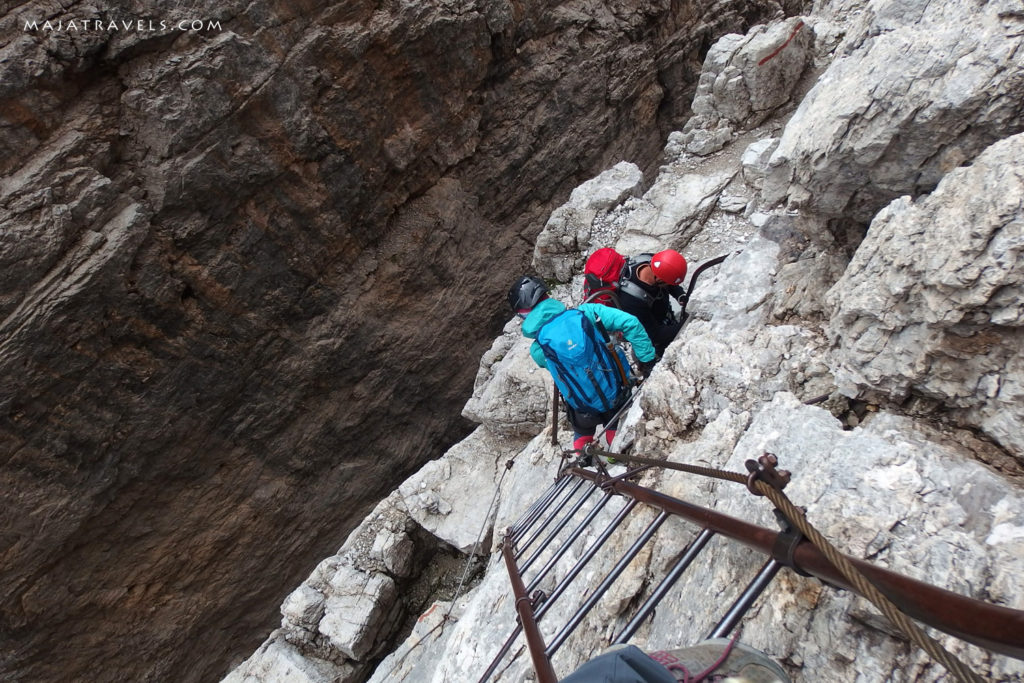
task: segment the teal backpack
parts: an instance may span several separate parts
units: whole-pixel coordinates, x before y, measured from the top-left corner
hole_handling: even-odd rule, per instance
[[[628,394],[630,388],[628,370],[630,366],[623,350],[616,346],[612,352],[602,325],[600,329],[579,309],[570,309],[558,315],[541,328],[536,339],[542,350],[558,390],[573,409],[591,413],[604,413],[615,409]]]

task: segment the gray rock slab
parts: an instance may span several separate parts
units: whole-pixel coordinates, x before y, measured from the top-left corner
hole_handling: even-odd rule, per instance
[[[339,665],[304,654],[284,639],[280,632],[276,632],[244,663],[236,668],[223,679],[223,683],[347,683],[353,679],[354,666],[347,664]]]
[[[768,163],[779,142],[779,138],[767,138],[752,142],[744,151],[741,159],[743,180],[753,187],[760,189],[769,169]]]
[[[549,412],[553,388],[553,383],[548,372],[535,363],[528,352],[533,341],[522,337],[519,318],[515,318],[507,324],[502,335],[496,339],[491,348],[483,355],[472,395],[463,408],[463,416],[487,427],[492,433],[517,438],[531,437],[544,427]]]
[[[717,204],[719,196],[735,175],[735,170],[705,173],[662,174],[634,207],[630,219],[615,245],[616,250],[627,254],[661,250],[667,248],[682,248],[693,235]]]
[[[398,488],[410,516],[425,529],[452,546],[466,553],[471,552],[478,541],[485,546],[479,550],[488,549],[495,513],[492,509],[490,518],[486,517],[490,503],[495,497],[498,483],[507,461],[519,451],[523,443],[495,438],[486,427],[479,427],[472,434],[449,450],[442,458],[428,463]]]
[[[951,172],[931,195],[915,201],[902,197],[880,212],[841,280],[828,292],[833,311],[828,329],[837,347],[834,355],[835,373],[841,390],[848,395],[902,402],[911,392],[945,404],[963,420],[982,429],[1019,457],[1023,459],[1024,391],[1024,253],[1024,135],[1018,135],[991,146],[971,166]]]
[[[350,659],[358,661],[371,651],[383,628],[391,616],[397,596],[394,581],[388,576],[377,573],[368,574],[350,567],[342,567],[331,580],[331,591],[324,604],[324,614],[318,626],[318,631],[329,639],[333,647]]]
[[[562,282],[568,282],[574,273],[582,269],[584,256],[596,249],[608,245],[594,244],[592,238],[592,224],[599,215],[610,211],[627,199],[640,194],[643,176],[639,168],[631,162],[620,162],[596,177],[582,184],[571,193],[569,201],[554,210],[537,239],[534,250],[533,265],[540,275]]]
[[[772,168],[762,191],[768,204],[788,197],[789,204],[830,216],[848,214],[865,223],[896,196],[929,192],[948,171],[976,156],[998,138],[1024,130],[1024,106],[1019,95],[1024,85],[1024,56],[1019,14],[1006,2],[979,4],[966,0],[937,3],[907,3],[892,1],[871,3],[838,51],[838,56],[799,105],[770,160]]]
[[[720,150],[736,136],[735,131],[749,130],[761,123],[776,110],[789,101],[810,59],[815,32],[798,16],[775,23],[755,26],[745,35],[731,34],[722,37],[708,50],[692,105],[693,116],[687,122],[682,132],[682,143],[690,154],[703,156]]]

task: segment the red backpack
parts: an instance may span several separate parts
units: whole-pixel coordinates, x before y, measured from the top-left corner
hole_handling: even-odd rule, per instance
[[[617,306],[617,301],[614,300],[614,293],[617,289],[621,272],[626,262],[626,258],[611,248],[605,248],[597,249],[587,260],[584,269],[584,301],[608,305]]]

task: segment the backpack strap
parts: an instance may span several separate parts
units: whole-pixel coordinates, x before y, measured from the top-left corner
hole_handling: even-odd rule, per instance
[[[655,298],[648,292],[631,280],[624,280],[619,283],[619,290],[623,293],[627,294],[642,301],[645,305],[649,306],[654,303]]]
[[[627,387],[630,385],[629,376],[623,366],[621,359],[614,349],[614,343],[612,339],[599,316],[595,316],[595,326],[602,335],[604,342],[604,346],[609,356],[611,356],[619,372],[622,387]]]
[[[655,297],[631,279],[636,275],[640,267],[644,265],[649,265],[653,257],[652,253],[645,253],[628,259],[623,269],[618,286],[619,291],[634,297],[640,300],[647,306],[651,306],[655,300]]]

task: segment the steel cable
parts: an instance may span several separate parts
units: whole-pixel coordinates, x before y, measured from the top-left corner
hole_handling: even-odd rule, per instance
[[[439,630],[443,633],[444,626],[451,620],[451,614],[460,595],[477,552],[481,544],[484,533],[493,508],[500,492],[501,485],[507,473],[511,468],[515,459],[514,455],[505,465],[503,472],[497,483],[494,494],[486,514],[480,531],[469,558],[468,558],[459,583],[447,610],[438,623],[422,636],[403,653],[391,667],[387,679],[391,678],[392,674],[402,665],[411,653],[429,637]]]
[[[457,600],[461,593],[463,586],[481,543],[488,525],[488,521],[497,499],[505,476],[511,468],[514,461],[514,457],[508,460],[496,486],[491,502],[486,513],[479,533],[470,556],[468,559],[459,583],[448,609],[443,618],[443,622],[448,620]]]
[[[792,503],[782,491],[761,480],[755,479],[752,484],[758,493],[768,498],[786,517],[840,572],[854,588],[874,605],[913,642],[958,679],[966,683],[982,683],[983,679],[937,641],[927,634],[895,605],[840,552],[813,527],[801,509]],[[595,447],[587,450],[593,453],[632,464],[650,465],[747,485],[749,476],[734,472],[642,457],[608,452]]]

